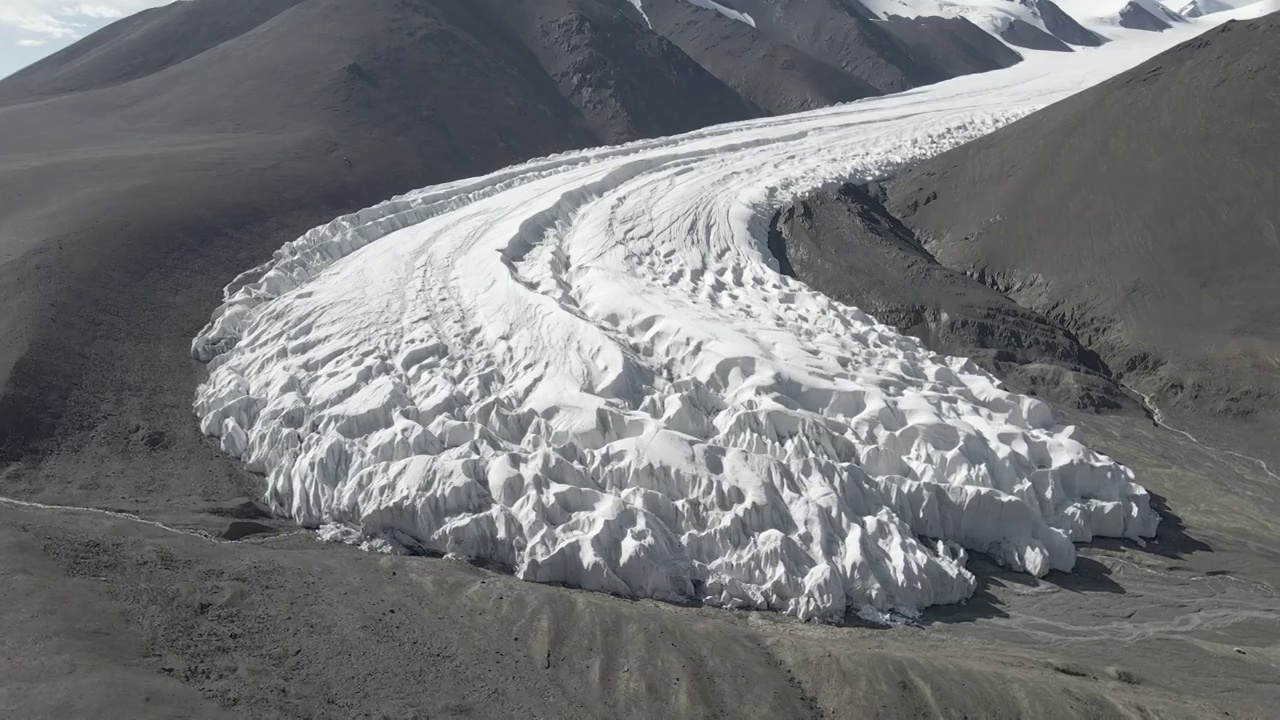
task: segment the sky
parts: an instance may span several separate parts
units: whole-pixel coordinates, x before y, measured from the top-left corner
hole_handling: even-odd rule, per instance
[[[4,77],[73,43],[77,40],[118,19],[150,7],[167,4],[173,0],[0,0],[0,77]]]

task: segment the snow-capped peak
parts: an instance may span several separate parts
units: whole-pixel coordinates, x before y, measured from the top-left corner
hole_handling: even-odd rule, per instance
[[[1070,45],[1100,45],[1104,39],[1081,26],[1068,14],[1050,0],[863,0],[863,5],[881,19],[897,16],[910,18],[927,16],[964,18],[999,38],[1008,41],[1010,26],[1018,21]]]
[[[1192,0],[1178,11],[1181,15],[1187,18],[1197,18],[1205,15],[1233,10],[1235,6],[1221,0]]]
[[[1187,21],[1186,17],[1164,5],[1156,0],[1130,0],[1130,4],[1137,5],[1158,18],[1170,22],[1182,23]]]

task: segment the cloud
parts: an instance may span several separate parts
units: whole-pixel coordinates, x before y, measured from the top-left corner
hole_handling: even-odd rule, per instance
[[[85,4],[81,3],[64,7],[64,11],[67,15],[106,19],[116,19],[124,16],[125,12],[121,8],[108,5]]]
[[[19,36],[18,45],[25,47],[31,47],[48,42],[73,40],[102,25],[103,21],[117,19],[149,7],[165,4],[170,0],[97,0],[93,2],[69,2],[65,0],[0,0],[0,29],[7,28],[16,32]]]

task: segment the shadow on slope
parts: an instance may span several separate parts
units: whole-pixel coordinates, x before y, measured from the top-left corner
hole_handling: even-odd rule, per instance
[[[883,189],[876,184],[816,192],[775,214],[767,241],[781,272],[921,339],[930,349],[943,354],[973,357],[1016,390],[1041,395],[1056,403],[1096,413],[1120,411],[1119,417],[1134,417],[1146,407],[1128,399],[1101,358],[1058,321],[1025,308],[976,279],[945,268],[883,204]],[[975,594],[963,605],[928,608],[921,620],[923,624],[971,623],[979,620],[1008,617],[1004,604],[1013,594],[1025,594],[1047,585],[1075,594],[1127,594],[1107,564],[1081,554],[1072,573],[1052,572],[1042,578],[1004,570],[986,556],[975,552],[967,565],[977,578]],[[1154,539],[1144,544],[1101,538],[1080,547],[1179,559],[1194,553],[1213,551],[1208,544],[1188,534],[1186,526],[1161,495],[1151,493],[1152,506],[1162,517]],[[1136,437],[1113,441],[1115,450],[1131,456]],[[1182,437],[1169,432],[1167,441],[1184,445]],[[866,625],[865,621],[851,617],[850,625]],[[1056,383],[1034,382],[1050,376]]]
[[[858,308],[904,333],[920,338],[934,352],[970,357],[1020,391],[1073,407],[1097,411],[1117,409],[1129,404],[1105,362],[1060,323],[1025,308],[977,280],[942,266],[907,227],[884,207],[880,185],[846,185],[836,190],[814,193],[775,214],[768,244],[782,272],[839,301]]]
[[[0,458],[90,456],[62,467],[84,488],[136,482],[157,472],[162,486],[181,485],[167,463],[204,467],[209,448],[194,432],[188,404],[201,369],[189,365],[186,346],[217,303],[222,285],[312,226],[416,187],[484,173],[530,158],[599,144],[674,133],[760,114],[669,42],[636,23],[625,0],[479,0],[465,4],[439,0],[257,0],[247,3],[193,0],[126,19],[1,84],[0,149],[0,305]],[[163,431],[175,441],[158,451],[135,457],[127,438],[135,424]],[[28,484],[56,494],[66,482],[46,477]],[[106,471],[101,482],[86,479],[91,464]],[[220,475],[238,475],[215,460]]]
[[[1214,424],[1226,418],[1254,427],[1227,440],[1241,445],[1247,434],[1262,437],[1280,421],[1280,377],[1274,359],[1280,356],[1280,294],[1274,291],[1280,271],[1280,202],[1280,142],[1280,72],[1279,13],[1255,20],[1229,22],[1104,83],[1044,109],[987,136],[932,159],[888,183],[887,207],[919,237],[945,267],[976,277],[1077,335],[1129,384],[1152,396],[1160,407]],[[1272,443],[1256,442],[1249,454],[1266,455]]]

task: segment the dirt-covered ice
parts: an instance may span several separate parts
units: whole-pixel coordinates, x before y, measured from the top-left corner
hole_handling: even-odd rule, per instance
[[[1010,393],[970,361],[933,355],[919,343],[778,273],[766,246],[769,219],[778,206],[830,182],[874,177],[968,140],[1123,70],[1204,28],[1199,25],[1175,32],[1126,36],[1099,49],[1063,54],[1029,52],[1027,61],[1011,69],[807,114],[713,128],[679,137],[551,157],[478,178],[420,190],[313,230],[228,288],[226,301],[193,344],[193,354],[212,366],[195,406],[205,432],[220,437],[223,449],[266,476],[272,508],[337,538],[467,556],[507,566],[522,578],[641,596],[783,610],[801,617],[836,620],[851,612],[905,612],[966,599],[974,589],[964,550],[981,551],[1008,567],[1038,575],[1074,566],[1074,543],[1101,535],[1137,539],[1154,533],[1158,518],[1130,470],[1089,449],[1078,431],[1057,424],[1047,403]]]

